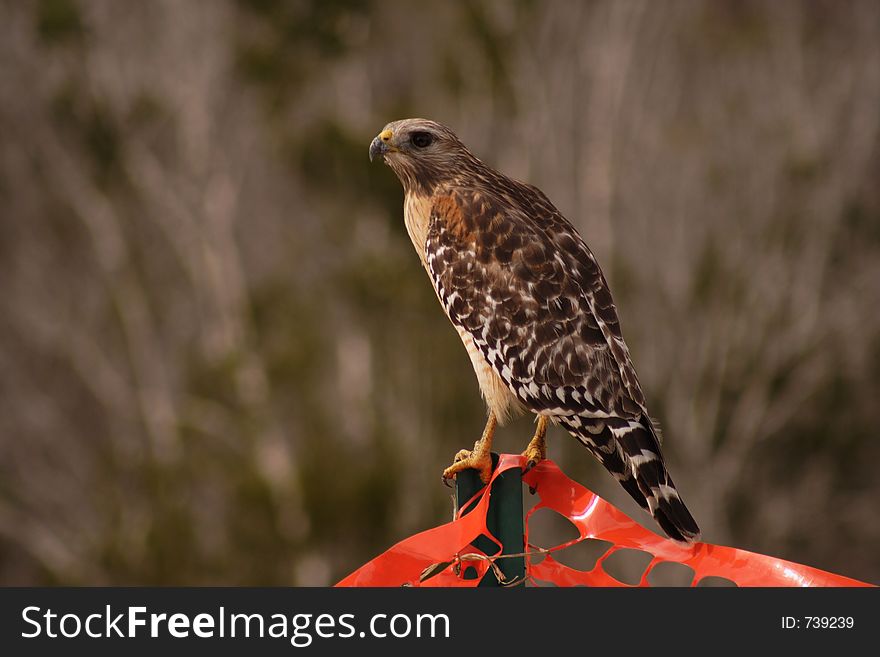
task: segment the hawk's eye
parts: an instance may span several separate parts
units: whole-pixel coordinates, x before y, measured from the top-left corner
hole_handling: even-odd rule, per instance
[[[411,137],[411,143],[415,146],[419,148],[425,148],[429,146],[433,141],[433,137],[430,133],[426,132],[414,132]]]

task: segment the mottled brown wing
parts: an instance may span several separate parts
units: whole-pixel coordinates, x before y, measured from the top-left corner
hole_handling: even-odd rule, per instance
[[[435,199],[426,242],[427,261],[435,288],[452,322],[468,331],[488,361],[512,391],[530,410],[558,415],[635,418],[645,414],[645,402],[626,346],[622,339],[617,314],[605,280],[593,255],[575,230],[538,189],[500,177],[484,190],[460,189]]]

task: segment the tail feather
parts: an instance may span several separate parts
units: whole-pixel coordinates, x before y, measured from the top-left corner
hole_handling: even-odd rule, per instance
[[[651,420],[644,416],[636,420],[626,420],[615,418],[599,419],[575,417],[560,418],[560,422],[581,442],[586,446],[621,484],[640,506],[649,512],[668,536],[674,540],[690,543],[699,541],[700,531],[698,525],[682,501],[673,481],[666,468],[660,448],[659,437]]]

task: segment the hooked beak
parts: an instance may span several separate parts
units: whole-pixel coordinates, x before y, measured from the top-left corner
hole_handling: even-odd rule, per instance
[[[372,140],[369,151],[369,156],[371,163],[377,156],[383,156],[390,152],[398,150],[392,146],[390,142],[393,135],[391,130],[385,130]]]

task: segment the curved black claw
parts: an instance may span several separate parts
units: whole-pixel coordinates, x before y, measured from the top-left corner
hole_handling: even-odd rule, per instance
[[[454,481],[454,477],[448,478],[445,477],[441,475],[441,480],[444,485],[448,488],[452,488],[453,484],[449,482]]]
[[[534,460],[529,460],[526,465],[522,472],[523,476],[529,473],[538,463]],[[537,488],[535,487],[529,486],[529,493],[533,495],[536,493]]]

